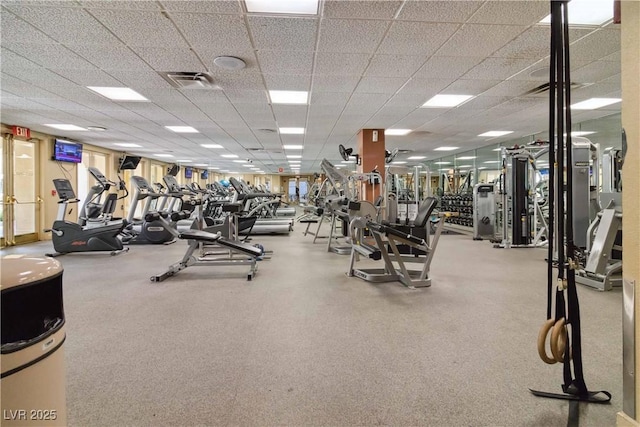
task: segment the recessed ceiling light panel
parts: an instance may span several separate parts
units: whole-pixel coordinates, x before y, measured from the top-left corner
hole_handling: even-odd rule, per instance
[[[606,106],[621,102],[621,98],[591,98],[584,101],[579,102],[575,104],[571,105],[571,108],[577,110],[591,110],[600,108]]]
[[[280,134],[304,134],[305,130],[305,128],[285,127],[280,127],[279,130]]]
[[[613,10],[614,8],[612,0],[573,0],[568,3],[568,7],[569,25],[601,25],[613,19]],[[539,23],[550,24],[550,14]]]
[[[142,95],[130,88],[126,87],[101,87],[87,86],[87,88],[103,96],[112,100],[119,101],[148,101],[148,99]]]
[[[190,126],[165,126],[167,129],[177,133],[198,133],[200,132],[196,129]]]
[[[390,136],[404,136],[408,134],[413,130],[409,129],[386,129],[384,132],[385,135]]]
[[[245,4],[248,12],[251,13],[274,14],[291,14],[314,15],[318,13],[318,0],[245,0]]]
[[[238,158],[238,155],[232,154],[222,154],[221,157],[226,158]]]
[[[270,90],[269,94],[272,104],[307,104],[308,100],[308,91],[299,91],[277,90]]]
[[[409,160],[421,160],[426,158],[426,156],[412,156],[407,158]]]
[[[174,157],[173,155],[164,153],[159,153],[161,154],[154,154],[154,156],[164,158],[169,158]]]
[[[435,148],[434,151],[453,151],[459,149],[459,147],[443,146],[441,147]]]
[[[424,108],[449,108],[453,107],[458,106],[472,98],[473,98],[473,95],[460,95],[438,94],[433,97],[426,102],[421,106]]]
[[[56,129],[68,131],[87,131],[87,129],[82,127],[77,126],[72,124],[45,124],[45,126],[51,127]]]
[[[114,145],[127,148],[132,148],[141,147],[141,145],[133,143],[114,143]]]
[[[216,148],[223,148],[222,145],[218,144],[201,144],[202,147],[207,148],[213,149]]]
[[[490,131],[477,135],[480,137],[498,137],[513,133],[513,131]]]
[[[303,149],[303,145],[283,145],[283,148],[286,150],[301,150]]]

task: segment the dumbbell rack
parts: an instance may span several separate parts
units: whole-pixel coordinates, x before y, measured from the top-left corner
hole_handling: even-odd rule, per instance
[[[473,227],[473,194],[448,194],[442,196],[440,200],[440,210],[459,214],[457,216],[446,217],[445,221],[448,223],[466,227]]]

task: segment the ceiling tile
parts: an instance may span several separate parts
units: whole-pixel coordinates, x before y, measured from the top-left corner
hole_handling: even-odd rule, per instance
[[[18,70],[37,69],[41,68],[41,66],[30,60],[7,49],[3,48],[0,51],[0,66],[3,71],[8,70]]]
[[[424,58],[420,56],[396,55],[384,55],[376,54],[372,59],[365,73],[366,76],[395,77],[410,77],[424,64]]]
[[[188,12],[222,14],[241,14],[242,10],[240,6],[240,2],[236,0],[219,0],[213,1],[191,0],[161,0],[161,3],[165,9],[169,11]]]
[[[279,127],[305,127],[306,123],[307,107],[303,105],[273,105],[272,107]]]
[[[436,56],[430,58],[418,71],[415,77],[422,78],[458,78],[464,74],[484,59],[483,57],[467,57],[445,56]]]
[[[489,24],[533,25],[536,24],[550,13],[549,1],[532,0],[522,1],[506,1],[487,1],[475,12],[468,22],[476,23]]]
[[[65,47],[58,44],[41,44],[9,43],[3,45],[9,49],[20,55],[30,59],[46,68],[90,69],[94,69],[94,66]]]
[[[354,53],[369,53],[374,52],[379,43],[386,31],[387,27],[384,22],[367,20],[352,20],[326,19],[322,21],[320,32],[320,40],[318,46],[319,51]]]
[[[80,69],[52,69],[53,72],[60,75],[81,86],[121,86],[121,83],[108,74],[97,69],[92,70]]]
[[[549,47],[550,33],[549,26],[543,25],[539,25],[529,28],[513,40],[492,54],[492,56],[499,57],[522,58],[532,58],[539,59],[545,56],[549,55],[550,45]],[[590,29],[570,28],[569,33],[570,40],[576,40],[586,35],[593,30]]]
[[[140,46],[136,46],[131,49],[145,61],[154,69],[160,71],[177,71],[200,72],[206,71],[205,67],[191,50],[180,47],[162,47]]]
[[[406,20],[411,20],[429,22],[445,22],[462,23],[466,22],[481,5],[484,1],[453,1],[449,0],[445,1],[419,1],[414,0],[410,1],[406,1],[397,19]]]
[[[258,51],[258,56],[260,68],[263,73],[274,74],[312,74],[313,52],[291,51]]]
[[[188,46],[175,27],[160,11],[156,12],[152,11],[91,9],[91,13],[104,25],[125,43],[130,46],[154,46],[167,48],[174,47],[180,47],[188,50]]]
[[[458,24],[438,23],[410,22],[395,21],[392,26],[377,52],[380,53],[414,55],[423,57],[431,55],[437,51],[443,43],[455,33],[459,26]],[[420,43],[415,42],[420,39]]]
[[[367,93],[385,93],[392,94],[399,90],[403,84],[407,82],[406,78],[377,77],[370,76],[364,76],[361,80],[356,89],[356,92]]]
[[[501,80],[471,80],[459,79],[454,82],[442,91],[441,93],[448,94],[456,94],[477,95],[484,92],[488,90],[497,84],[501,82]]]
[[[155,1],[125,0],[79,0],[82,6],[88,8],[104,9],[133,10],[157,10],[161,7],[159,3]]]
[[[524,93],[540,86],[544,82],[528,80],[507,80],[499,83],[486,91],[482,96],[519,96],[524,94]]]
[[[370,55],[366,54],[350,54],[327,52],[318,52],[316,60],[315,74],[336,75],[341,75],[345,76],[352,75],[356,75],[361,76],[367,65]]]
[[[531,66],[538,60],[534,59],[513,58],[487,58],[461,77],[465,79],[496,79],[505,80]]]
[[[0,26],[2,29],[2,44],[5,45],[5,39],[9,39],[8,35],[17,35],[22,43],[43,44],[53,44],[58,43],[43,32],[35,28],[21,19],[4,9],[0,15]]]
[[[123,44],[111,45],[106,49],[97,49],[93,46],[85,45],[76,45],[70,46],[71,50],[97,67],[104,70],[132,70],[147,69],[150,67],[143,60],[130,49]]]
[[[419,104],[421,105],[434,95],[441,92],[441,91],[454,82],[454,79],[430,79],[412,78],[402,89],[399,94],[401,95],[418,96],[422,97],[424,100]]]
[[[145,70],[137,70],[134,72],[130,70],[109,70],[109,74],[120,81],[127,86],[140,92],[146,88],[171,88],[170,84],[154,71],[150,68]]]
[[[323,16],[331,18],[345,18],[368,19],[392,19],[403,1],[380,1],[374,0],[358,1],[330,0],[324,2],[324,7]]]
[[[108,31],[92,16],[86,11],[80,8],[28,7],[11,7],[12,12],[21,17],[52,38],[61,43],[69,45],[75,44],[92,45],[115,44],[118,40]],[[60,25],[61,22],[65,22],[65,25]]]
[[[604,61],[595,61],[585,66],[577,69],[572,69],[571,74],[572,80],[584,83],[589,82],[596,82],[616,75],[621,72],[621,64],[616,62]]]
[[[264,83],[260,74],[256,73],[252,73],[247,70],[242,70],[235,72],[214,72],[214,81],[223,91],[232,90],[266,90]]]
[[[191,45],[197,47],[211,47],[222,48],[230,52],[236,51],[241,52],[246,52],[251,50],[252,48],[248,33],[242,16],[201,14],[189,13],[172,13],[171,17]]]
[[[585,37],[571,44],[570,48],[571,60],[597,60],[610,55],[620,50],[621,42],[619,29],[602,29],[593,32]]]
[[[260,16],[249,16],[249,22],[250,28],[254,43],[256,49],[267,50],[313,51],[315,48],[315,44],[317,20],[313,18],[264,17]]]
[[[341,76],[343,75],[314,75],[312,89],[312,104],[316,103],[313,100],[316,95],[320,93],[333,92],[345,92],[350,93],[354,91],[360,79],[359,75]]]
[[[289,74],[263,74],[268,90],[283,90],[306,91],[310,90],[311,79],[311,75]]]
[[[437,54],[440,56],[448,56],[451,52],[455,52],[457,56],[488,56],[512,40],[527,28],[522,26],[499,25],[465,24],[462,28],[451,37],[442,47]]]

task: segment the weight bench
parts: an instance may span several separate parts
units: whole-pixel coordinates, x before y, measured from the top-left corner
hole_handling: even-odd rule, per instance
[[[263,255],[263,249],[222,236],[220,232],[215,233],[194,229],[190,229],[179,231],[172,226],[167,213],[157,212],[150,212],[145,217],[145,221],[159,221],[165,229],[178,239],[188,241],[188,247],[182,259],[169,267],[167,271],[159,275],[151,276],[150,281],[155,282],[160,282],[174,275],[190,266],[242,266],[249,265],[247,280],[251,281],[257,270],[257,258]],[[214,243],[220,246],[228,248],[231,254],[239,254],[239,258],[213,258],[193,255],[199,248],[201,243]],[[185,211],[171,213],[170,220],[174,222],[190,217],[190,212]]]

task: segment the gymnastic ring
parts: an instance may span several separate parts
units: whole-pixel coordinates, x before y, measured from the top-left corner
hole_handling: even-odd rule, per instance
[[[546,352],[546,339],[549,332],[554,325],[555,321],[554,319],[548,319],[543,325],[540,330],[537,341],[538,353],[543,362],[550,364],[554,364],[558,361],[553,357],[548,356]]]
[[[567,329],[565,323],[565,318],[562,318],[557,321],[553,327],[551,335],[550,345],[553,356],[557,362],[563,362],[566,349],[566,339]]]

